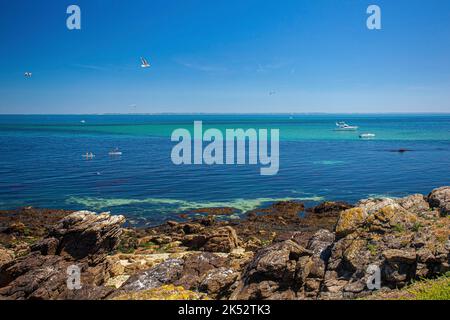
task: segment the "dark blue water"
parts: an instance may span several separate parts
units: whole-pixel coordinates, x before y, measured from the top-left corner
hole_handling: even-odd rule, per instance
[[[158,223],[193,208],[224,206],[233,206],[243,211],[284,199],[299,199],[311,205],[322,200],[342,200],[352,202],[371,196],[402,196],[412,193],[427,193],[437,186],[450,185],[450,115],[422,115],[360,116],[312,115],[220,116],[214,115],[169,116],[118,115],[74,116],[0,116],[0,209],[8,209],[24,206],[110,211],[115,214],[124,214],[134,222]],[[180,127],[191,128],[193,120],[203,120],[206,127],[227,128],[280,128],[280,172],[274,176],[260,176],[260,166],[225,165],[221,166],[176,166],[171,162],[170,153],[174,144],[170,140],[171,131]],[[334,122],[341,120],[360,126],[360,131],[344,133],[334,131]],[[377,137],[370,141],[362,141],[357,135],[363,132],[375,133]],[[124,155],[112,158],[107,152],[118,146]],[[80,156],[89,150],[97,156],[91,160],[85,160]],[[397,149],[409,149],[406,153],[391,152]]]

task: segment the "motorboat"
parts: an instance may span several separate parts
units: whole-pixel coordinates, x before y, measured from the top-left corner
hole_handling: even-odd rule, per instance
[[[353,126],[349,125],[346,123],[342,121],[341,122],[337,122],[336,125],[337,128],[334,130],[339,131],[354,131],[358,130],[359,127],[357,126]]]
[[[122,152],[118,149],[120,148],[115,148],[115,149],[110,151],[108,154],[111,156],[115,156],[122,155]]]

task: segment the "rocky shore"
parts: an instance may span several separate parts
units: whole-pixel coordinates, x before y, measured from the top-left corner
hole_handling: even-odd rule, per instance
[[[414,280],[435,278],[450,271],[450,187],[441,187],[424,196],[418,194],[399,199],[364,199],[355,204],[339,202],[325,202],[313,208],[305,208],[303,203],[291,201],[275,203],[271,206],[247,212],[245,218],[230,221],[217,219],[217,215],[233,214],[234,208],[207,208],[195,211],[203,216],[183,215],[184,221],[168,221],[161,226],[136,229],[123,227],[126,218],[105,213],[98,214],[91,212],[35,209],[30,207],[12,211],[0,211],[0,299],[115,299],[120,300],[179,299],[353,299],[377,295],[407,286]],[[380,286],[375,288],[368,285],[373,277],[375,269],[379,271]],[[74,266],[80,271],[79,286],[71,287]]]

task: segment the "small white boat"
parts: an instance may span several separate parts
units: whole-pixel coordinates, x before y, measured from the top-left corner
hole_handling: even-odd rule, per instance
[[[351,126],[342,121],[343,122],[337,122],[336,125],[337,129],[336,127],[335,131],[354,131],[358,130],[359,127],[357,126]]]
[[[368,139],[375,138],[376,136],[375,134],[371,133],[362,133],[364,134],[360,134],[359,137],[362,139]]]
[[[83,124],[87,122],[85,120],[81,120],[81,121],[79,122]]]
[[[89,153],[83,154],[82,157],[86,159],[92,159],[96,156],[91,152]]]
[[[117,148],[115,148],[115,149],[109,152],[108,154],[111,156],[117,156],[122,155],[122,152]]]

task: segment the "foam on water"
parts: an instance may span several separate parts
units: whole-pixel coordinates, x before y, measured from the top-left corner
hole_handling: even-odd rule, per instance
[[[334,165],[347,163],[344,161],[339,161],[335,160],[337,161],[329,160],[323,160],[319,161],[313,161],[313,164],[324,165]]]

